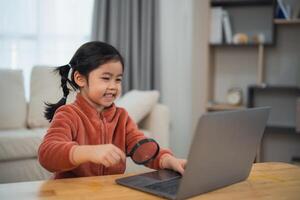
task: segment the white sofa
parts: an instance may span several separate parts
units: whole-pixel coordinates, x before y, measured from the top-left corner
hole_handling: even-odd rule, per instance
[[[30,87],[30,99],[28,102],[25,97],[24,86],[22,71],[18,70],[0,70],[0,92],[1,96],[0,111],[0,183],[40,180],[49,178],[51,174],[41,167],[37,160],[37,153],[38,147],[45,133],[49,123],[43,118],[44,106],[44,101],[55,102],[61,97],[62,93],[59,87],[60,82],[59,77],[52,72],[54,68],[50,67],[34,67],[32,71]],[[117,101],[117,105],[126,108],[130,116],[135,120],[146,135],[152,137],[157,140],[162,147],[168,147],[169,139],[169,111],[166,106],[158,103],[158,91],[131,91],[126,94]],[[146,167],[134,165],[131,160],[127,160],[127,168],[126,172],[139,172],[149,170],[145,168]],[[70,99],[74,99],[74,93]]]

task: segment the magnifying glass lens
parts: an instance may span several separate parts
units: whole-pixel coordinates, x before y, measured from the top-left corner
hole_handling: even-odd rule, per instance
[[[147,138],[140,141],[134,146],[130,155],[133,161],[137,164],[145,164],[154,159],[158,154],[159,150],[159,146],[157,142],[155,140]]]

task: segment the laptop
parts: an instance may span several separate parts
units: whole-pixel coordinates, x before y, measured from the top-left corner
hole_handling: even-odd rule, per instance
[[[269,115],[270,108],[266,107],[254,108],[235,111],[231,111],[208,113],[201,116],[198,122],[193,138],[188,157],[188,162],[186,166],[184,175],[182,176],[178,173],[171,170],[160,170],[118,179],[116,181],[118,184],[135,189],[170,199],[183,199],[211,191],[223,187],[245,180],[249,176],[256,154],[257,148],[259,147]]]

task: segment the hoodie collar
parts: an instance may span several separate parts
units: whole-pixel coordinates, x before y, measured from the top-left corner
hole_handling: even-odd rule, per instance
[[[90,117],[96,117],[102,119],[102,116],[107,122],[111,122],[116,112],[116,107],[114,103],[110,106],[103,109],[103,111],[99,112],[91,105],[88,102],[79,92],[76,96],[76,100],[75,100],[74,104],[81,108],[84,113]]]

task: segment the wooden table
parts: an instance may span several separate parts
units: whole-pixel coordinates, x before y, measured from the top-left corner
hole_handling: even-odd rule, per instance
[[[59,180],[40,181],[5,184],[0,184],[0,200],[9,199],[9,200],[18,199],[70,199],[74,200],[81,199],[85,199],[89,200],[96,199],[144,199],[159,199],[158,197],[145,193],[120,186],[115,183],[115,179],[127,175],[114,175],[110,176],[78,178]],[[192,198],[193,199],[268,199],[272,200],[277,199],[300,199],[300,167],[294,165],[283,163],[259,163],[254,165],[249,178],[245,181],[211,192]]]

